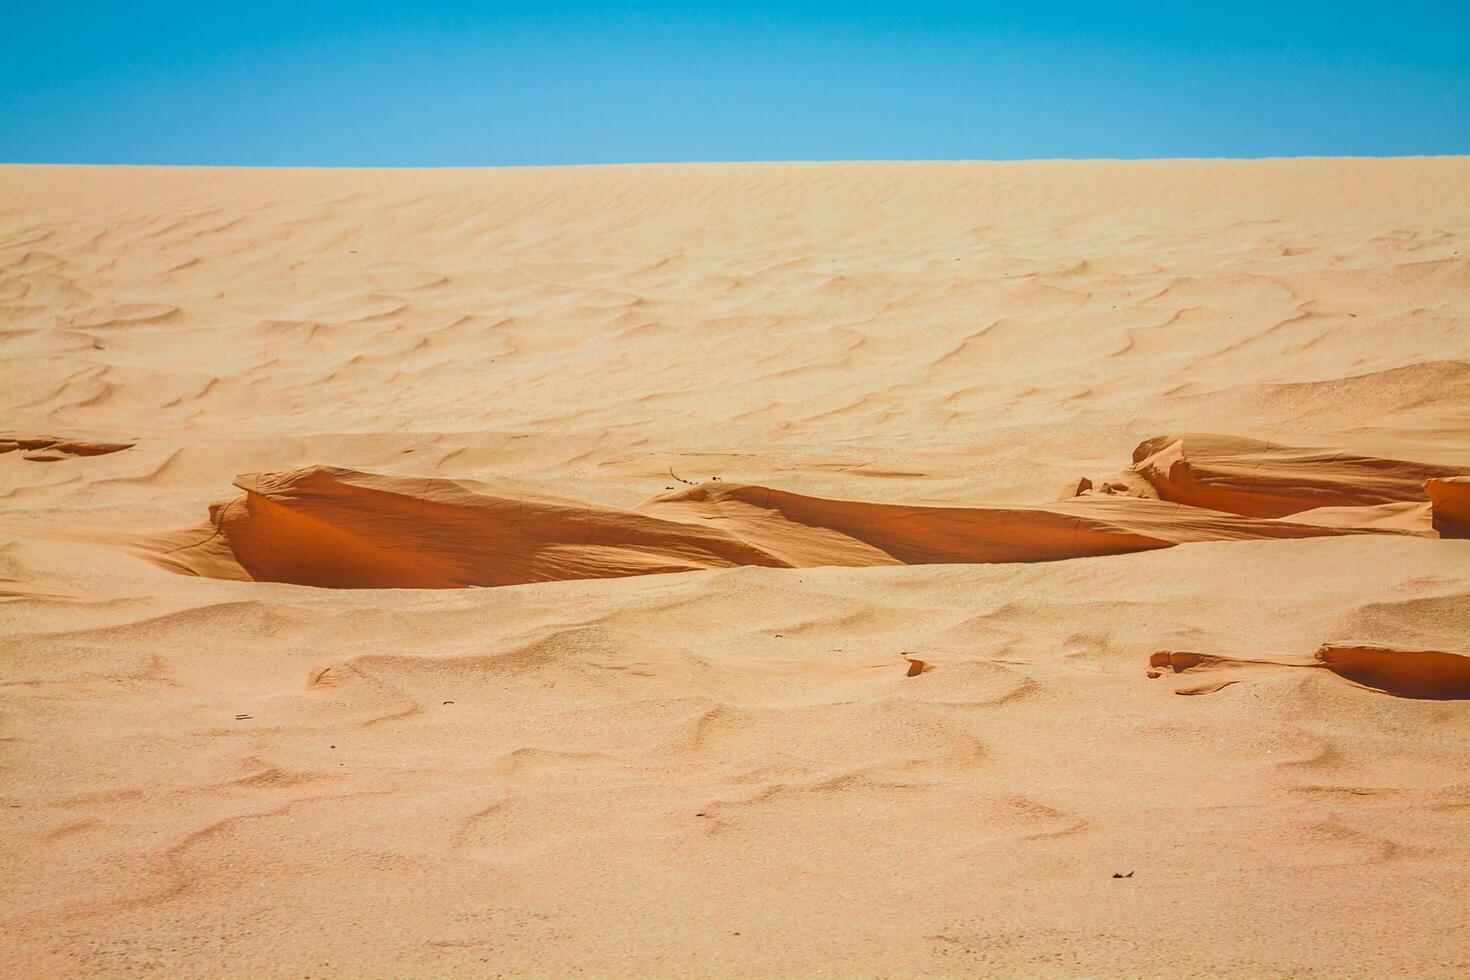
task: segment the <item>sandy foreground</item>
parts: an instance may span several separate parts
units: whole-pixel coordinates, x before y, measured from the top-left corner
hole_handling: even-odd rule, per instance
[[[1470,967],[1470,187],[1470,159],[759,165],[404,171],[0,167],[0,646],[0,951],[11,975],[406,976],[1386,975],[1463,976]]]

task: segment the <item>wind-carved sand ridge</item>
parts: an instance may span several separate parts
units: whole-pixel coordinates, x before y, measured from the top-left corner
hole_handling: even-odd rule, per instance
[[[383,476],[326,467],[237,477],[243,496],[211,507],[210,531],[194,543],[176,544],[196,531],[162,537],[151,553],[164,566],[201,575],[336,588],[451,588],[651,574],[752,565],[789,568],[907,564],[1029,562],[1132,553],[1190,542],[1299,538],[1382,533],[1433,535],[1425,479],[1456,477],[1463,469],[1317,450],[1301,450],[1220,436],[1192,435],[1147,440],[1134,452],[1134,470],[1159,497],[1084,493],[1075,499],[1032,508],[914,506],[817,498],[766,487],[714,482],[674,491],[627,511],[492,489],[464,481]],[[1437,524],[1451,526],[1441,507],[1435,511]],[[1310,511],[1300,523],[1280,518]]]
[[[0,167],[0,833],[0,955],[15,976],[622,976],[1461,977],[1470,972],[1470,471],[1470,159],[654,166],[423,171]]]
[[[50,462],[72,457],[101,456],[131,448],[135,443],[101,442],[75,438],[0,436],[0,454],[20,451],[26,460],[41,462]]]

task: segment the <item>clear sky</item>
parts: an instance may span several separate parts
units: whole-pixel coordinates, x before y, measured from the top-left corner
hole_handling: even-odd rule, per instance
[[[554,3],[195,2],[15,0],[0,11],[0,162],[391,166],[599,163],[633,161],[1470,154],[1470,2],[1114,2],[909,3]]]

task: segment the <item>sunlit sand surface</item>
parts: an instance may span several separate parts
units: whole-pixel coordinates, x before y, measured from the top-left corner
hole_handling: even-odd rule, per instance
[[[15,975],[344,976],[897,976],[1464,975],[1470,961],[1470,159],[718,165],[428,171],[0,167],[0,495],[0,758],[4,758],[1,950]]]

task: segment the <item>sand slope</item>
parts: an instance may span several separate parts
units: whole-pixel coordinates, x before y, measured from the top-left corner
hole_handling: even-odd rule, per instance
[[[18,975],[358,976],[493,975],[941,976],[1464,975],[1470,964],[1470,160],[958,164],[818,164],[357,172],[0,167],[0,500],[0,748],[5,844],[0,950]]]

